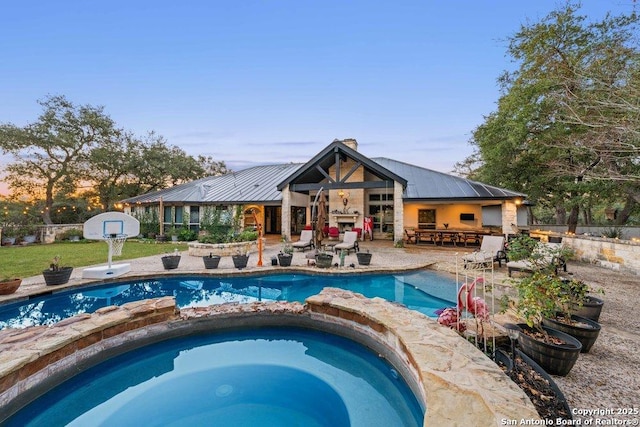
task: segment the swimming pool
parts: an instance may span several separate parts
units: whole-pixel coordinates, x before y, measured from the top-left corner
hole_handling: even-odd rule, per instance
[[[81,313],[91,313],[100,308],[111,305],[121,305],[127,302],[174,295],[178,308],[184,308],[231,302],[274,301],[278,300],[303,302],[307,297],[317,294],[325,287],[336,287],[363,294],[368,297],[378,297],[401,303],[430,317],[436,317],[435,310],[456,304],[456,281],[449,276],[430,271],[416,271],[403,274],[361,274],[339,275],[293,274],[271,274],[223,277],[211,276],[165,276],[133,281],[107,284],[60,292],[0,306],[0,330],[8,327],[21,328],[35,325],[52,324]]]
[[[424,411],[406,384],[391,365],[361,345],[347,339],[321,332],[295,328],[263,328],[257,329],[194,336],[161,342],[113,358],[77,375],[15,414],[5,425],[35,426],[66,425],[175,425],[252,425],[269,426],[274,425],[335,426],[422,426]]]

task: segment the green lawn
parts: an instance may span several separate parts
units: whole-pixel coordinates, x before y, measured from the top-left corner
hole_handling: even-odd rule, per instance
[[[0,277],[17,277],[22,278],[39,275],[43,270],[47,269],[55,256],[60,256],[60,266],[66,266],[81,267],[96,264],[106,263],[108,256],[108,246],[105,242],[89,241],[82,241],[78,242],[58,242],[50,244],[37,244],[26,246],[0,246]],[[114,262],[121,260],[137,258],[171,252],[176,248],[182,251],[187,249],[186,243],[163,243],[132,241],[126,241],[121,256],[113,258]]]

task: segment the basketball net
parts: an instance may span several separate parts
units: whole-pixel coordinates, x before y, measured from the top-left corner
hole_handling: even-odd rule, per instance
[[[109,235],[105,235],[104,237],[109,247],[109,255],[117,256],[121,256],[123,247],[125,242],[127,238],[127,234],[111,234]]]

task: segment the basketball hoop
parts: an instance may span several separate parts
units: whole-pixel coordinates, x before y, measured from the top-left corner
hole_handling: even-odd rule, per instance
[[[103,236],[108,245],[110,250],[110,254],[116,256],[120,256],[122,253],[123,246],[127,238],[127,234],[111,234]]]

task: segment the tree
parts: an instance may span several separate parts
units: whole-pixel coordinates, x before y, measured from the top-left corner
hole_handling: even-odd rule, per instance
[[[22,128],[9,124],[0,125],[0,150],[13,155],[15,161],[5,168],[6,178],[14,196],[22,195],[45,200],[42,218],[47,225],[52,223],[51,215],[55,200],[71,199],[84,189],[83,196],[96,198],[104,210],[111,209],[116,201],[129,197],[211,175],[226,173],[227,169],[225,164],[204,156],[192,157],[178,147],[169,145],[163,137],[152,131],[143,139],[116,127],[114,123],[104,112],[102,107],[76,106],[63,96],[53,96],[38,102],[43,106],[44,111],[37,121]]]
[[[45,224],[52,224],[50,214],[56,194],[62,192],[74,192],[87,169],[87,159],[90,149],[110,139],[114,132],[114,123],[103,111],[103,107],[81,106],[74,105],[63,96],[50,96],[39,102],[44,110],[36,122],[29,124],[22,128],[9,124],[0,125],[0,148],[6,153],[12,154],[15,161],[5,168],[9,186],[15,194],[26,194],[43,198],[46,202],[42,217]]]
[[[602,22],[587,23],[585,17],[577,15],[578,6],[567,3],[564,7],[550,14],[540,22],[522,27],[509,41],[508,54],[520,65],[516,71],[504,73],[499,80],[502,92],[497,111],[493,113],[474,131],[471,143],[478,147],[474,156],[481,158],[480,166],[471,174],[477,178],[528,193],[534,201],[554,206],[558,213],[569,212],[567,220],[569,231],[575,231],[580,210],[593,192],[607,186],[614,188],[614,180],[625,178],[630,191],[638,186],[638,135],[629,128],[640,129],[636,107],[639,101],[638,92],[629,91],[638,81],[638,50],[631,35],[637,22],[636,14],[614,18],[608,15]],[[607,91],[598,81],[609,81],[608,90],[616,86],[614,101],[607,99]],[[473,157],[457,168],[476,164]],[[594,178],[609,183],[595,183]]]
[[[216,162],[212,158],[200,155],[196,158],[187,154],[180,148],[167,144],[166,139],[152,131],[142,140],[127,132],[119,131],[113,139],[92,150],[89,159],[91,172],[85,177],[91,188],[87,193],[97,196],[106,210],[119,200],[211,175],[216,175],[227,172],[225,162]]]

